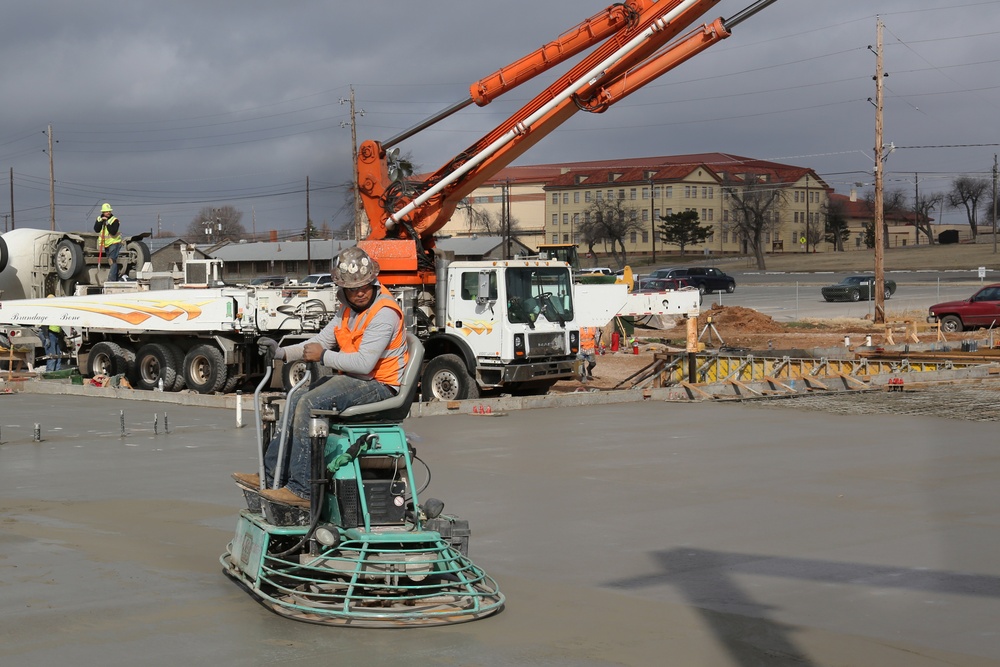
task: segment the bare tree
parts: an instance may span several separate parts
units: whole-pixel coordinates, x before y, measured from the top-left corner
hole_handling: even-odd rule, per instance
[[[989,180],[967,176],[960,176],[953,181],[951,190],[945,195],[947,204],[954,208],[965,208],[968,222],[970,226],[973,240],[977,239],[978,213],[980,206],[980,202],[986,198],[992,186]]]
[[[774,231],[779,225],[778,213],[785,200],[784,190],[773,183],[771,177],[765,173],[749,172],[737,175],[727,174],[723,181],[722,190],[730,215],[729,221],[724,226],[746,240],[756,260],[757,268],[762,270],[766,269],[764,238],[767,231]]]
[[[835,251],[841,252],[845,251],[844,244],[849,237],[849,225],[845,205],[839,201],[828,199],[823,207],[823,213],[825,220],[824,230],[825,240],[833,245]]]
[[[237,241],[247,237],[247,232],[240,222],[243,213],[232,206],[228,205],[219,208],[207,207],[202,208],[188,226],[186,232],[186,238],[193,239],[206,243],[217,243],[223,241]]]
[[[902,190],[892,190],[883,193],[883,204],[882,211],[883,227],[882,231],[883,245],[885,249],[889,249],[889,244],[888,221],[891,216],[900,217],[906,212],[907,198]],[[875,191],[873,189],[866,192],[864,200],[866,208],[871,216],[872,221],[874,222],[875,200]]]
[[[513,257],[512,244],[516,241],[524,246],[520,236],[525,232],[519,221],[512,216],[506,216],[501,213],[492,214],[482,211],[476,211],[474,217],[477,227],[485,235],[502,237],[506,245],[505,256]]]
[[[638,218],[638,209],[626,205],[624,199],[602,199],[593,202],[587,210],[583,223],[580,224],[579,229],[592,254],[593,246],[600,242],[608,243],[610,251],[619,268],[624,267],[627,261],[627,253],[624,240],[626,235],[632,232],[642,232],[644,227]]]
[[[932,230],[930,212],[936,209],[940,210],[944,201],[944,195],[940,193],[919,196],[916,200],[914,207],[916,238],[919,244],[919,233],[924,233],[927,239],[929,245],[933,245],[934,241]]]

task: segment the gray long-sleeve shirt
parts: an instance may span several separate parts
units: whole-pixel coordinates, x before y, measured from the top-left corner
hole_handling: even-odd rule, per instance
[[[370,320],[363,334],[358,352],[351,353],[337,351],[337,342],[335,332],[342,322],[345,309],[349,311],[348,325],[352,327],[359,314],[347,307],[342,292],[338,295],[341,304],[332,320],[317,334],[303,343],[285,347],[285,360],[289,362],[302,359],[305,345],[309,343],[319,343],[326,349],[322,361],[323,365],[350,375],[372,380],[372,373],[377,363],[397,332],[401,319],[392,308],[381,308]]]

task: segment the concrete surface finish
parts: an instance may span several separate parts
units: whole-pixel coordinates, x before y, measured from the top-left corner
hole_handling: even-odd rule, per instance
[[[320,627],[284,619],[265,610],[222,574],[217,558],[232,535],[243,499],[228,474],[255,469],[254,429],[234,427],[231,409],[170,405],[168,434],[162,433],[162,405],[91,397],[0,394],[0,664],[21,666],[214,665],[485,665],[875,666],[1000,665],[1000,456],[993,424],[888,415],[845,416],[753,405],[637,403],[520,411],[503,417],[460,415],[413,418],[406,423],[433,475],[428,492],[472,524],[471,557],[499,582],[509,601],[505,612],[486,620],[440,628],[382,631]],[[127,434],[121,437],[120,410],[125,407]],[[36,421],[43,441],[32,440]]]

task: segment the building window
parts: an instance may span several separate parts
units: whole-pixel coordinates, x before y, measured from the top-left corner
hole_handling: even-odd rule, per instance
[[[574,226],[579,225],[579,213],[574,213],[572,218],[573,224]]]
[[[674,215],[673,214],[673,209],[671,208],[667,208],[666,211],[665,215],[670,216]]]
[[[690,186],[684,186],[684,197],[686,198],[690,198],[690,194],[691,188]]]
[[[565,233],[562,235],[563,239],[563,243],[569,243],[569,234],[567,233]]]
[[[585,211],[584,214],[584,222],[585,224],[590,223],[591,219],[591,216],[590,211]]]
[[[606,196],[608,201],[613,201],[614,199],[614,191],[610,189],[608,190],[607,191]]]
[[[625,190],[623,189],[619,189],[618,192],[618,199],[620,200],[624,200],[625,198]]]
[[[558,243],[559,236],[557,235],[559,234],[552,234],[552,242],[553,244]]]
[[[567,213],[563,213],[563,224],[566,225],[569,223],[569,214]]]
[[[592,199],[592,196],[591,191],[587,190],[584,194],[584,199],[585,203],[590,203]]]
[[[630,243],[634,245],[637,241],[637,232],[633,230],[630,234]]]
[[[642,212],[641,219],[643,223],[648,222],[649,218],[649,212],[647,209],[643,209]]]
[[[729,231],[724,230],[722,234],[722,241],[725,245],[729,243]]]
[[[551,223],[554,226],[558,226],[558,214],[552,214],[552,218]]]
[[[629,194],[629,199],[633,201],[637,199],[637,189],[635,188],[631,188]]]
[[[644,230],[642,233],[642,243],[644,244],[648,244],[649,242],[649,232]]]
[[[603,195],[602,191],[596,191],[595,195],[598,202],[603,201]]]
[[[580,241],[580,236],[579,232],[574,232],[572,236],[572,242],[578,244]]]
[[[563,193],[563,204],[569,204],[569,193],[567,192],[568,193]]]
[[[554,205],[558,205],[559,201],[559,193],[554,192],[553,194],[552,192],[552,202],[550,202]]]
[[[649,199],[650,195],[650,191],[649,189],[644,187],[642,190],[642,199],[645,200]]]
[[[655,220],[659,220],[660,218],[660,209],[654,209],[653,212],[653,219]]]
[[[578,191],[574,191],[573,194],[573,203],[576,204],[580,203],[580,192]]]
[[[673,187],[671,186],[666,186],[665,189],[665,197],[668,198],[672,198],[673,196]]]

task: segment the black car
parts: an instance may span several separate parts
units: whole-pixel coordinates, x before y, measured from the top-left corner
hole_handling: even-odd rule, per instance
[[[827,302],[838,301],[857,301],[874,299],[875,276],[866,275],[854,275],[843,278],[839,283],[823,287],[821,291],[823,297]],[[893,280],[884,279],[884,298],[888,299],[896,292],[896,284]]]
[[[714,267],[688,267],[686,268],[666,268],[653,271],[647,278],[660,278],[683,279],[687,281],[689,285],[697,287],[702,294],[723,291],[732,294],[736,288],[736,279]]]

